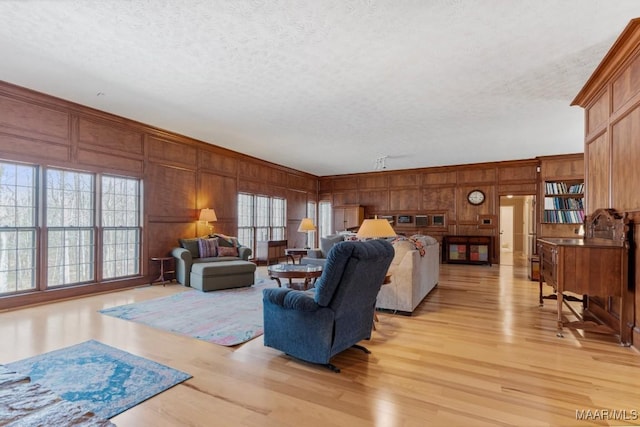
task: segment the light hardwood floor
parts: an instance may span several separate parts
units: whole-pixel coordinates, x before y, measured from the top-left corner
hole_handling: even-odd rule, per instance
[[[372,355],[349,349],[332,360],[342,371],[339,375],[321,367],[295,361],[275,350],[263,346],[262,337],[235,348],[228,348],[160,331],[149,327],[99,314],[100,309],[184,291],[179,285],[145,287],[0,313],[1,364],[93,339],[193,374],[193,378],[111,419],[119,426],[540,426],[640,425],[640,355],[636,350],[619,346],[614,337],[568,330],[564,339],[555,337],[554,302],[549,300],[543,309],[537,306],[537,283],[527,280],[524,267],[442,265],[440,284],[418,308],[412,317],[383,313],[370,341],[364,342]],[[577,420],[577,411],[583,411],[588,420]]]

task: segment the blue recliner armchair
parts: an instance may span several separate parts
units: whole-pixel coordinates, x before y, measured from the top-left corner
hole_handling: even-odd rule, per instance
[[[365,242],[349,241],[340,242],[331,248],[321,276],[315,284],[315,289],[308,291],[301,291],[284,288],[271,288],[263,290],[264,320],[264,345],[278,349],[291,356],[312,363],[323,364],[337,372],[341,371],[329,362],[332,357],[350,347],[355,346],[368,353],[368,349],[357,345],[359,341],[371,338],[376,298],[394,255],[394,249],[389,242],[382,240],[373,240]]]

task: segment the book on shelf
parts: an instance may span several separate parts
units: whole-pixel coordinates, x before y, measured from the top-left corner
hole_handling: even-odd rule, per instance
[[[584,222],[584,210],[544,210],[544,222],[549,223],[557,223],[578,224]]]
[[[568,209],[579,210],[583,210],[583,199],[581,198],[551,197],[545,197],[544,206],[546,210]]]
[[[545,193],[552,195],[577,194],[584,194],[584,183],[580,183],[568,185],[564,182],[545,182]]]

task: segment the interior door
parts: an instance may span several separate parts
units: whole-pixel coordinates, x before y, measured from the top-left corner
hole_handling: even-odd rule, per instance
[[[501,252],[513,252],[514,248],[514,206],[500,206],[500,248]]]

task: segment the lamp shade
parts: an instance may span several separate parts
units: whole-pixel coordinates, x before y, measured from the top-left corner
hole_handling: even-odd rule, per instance
[[[361,225],[357,233],[356,238],[376,238],[395,237],[396,235],[388,220],[384,219],[379,219],[365,219]]]
[[[316,228],[311,218],[303,218],[299,226],[298,231],[301,232],[315,231],[317,229]]]
[[[215,212],[214,209],[206,208],[200,211],[199,221],[209,222],[213,222],[217,221],[217,217]]]

